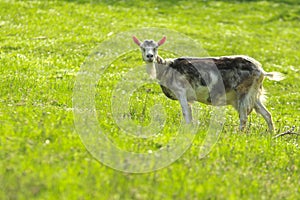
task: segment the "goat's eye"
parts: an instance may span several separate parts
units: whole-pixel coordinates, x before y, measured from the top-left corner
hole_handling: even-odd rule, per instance
[[[145,48],[141,48],[141,51],[144,52],[145,52]]]

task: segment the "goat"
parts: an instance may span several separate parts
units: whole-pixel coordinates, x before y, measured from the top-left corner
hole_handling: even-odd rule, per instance
[[[283,79],[282,73],[276,72],[265,72],[262,68],[260,63],[251,57],[245,56],[234,56],[212,57],[199,58],[185,57],[170,59],[164,59],[158,55],[158,47],[165,43],[166,37],[157,42],[153,40],[146,40],[142,42],[134,35],[133,40],[140,48],[142,52],[142,58],[146,63],[147,73],[153,78],[158,80],[164,94],[169,98],[173,100],[179,100],[186,123],[192,123],[191,102],[196,101],[209,105],[220,106],[227,105],[231,105],[236,109],[239,114],[240,125],[238,129],[244,130],[246,125],[248,116],[254,108],[257,113],[261,114],[267,123],[270,132],[274,131],[274,127],[271,114],[262,103],[265,98],[262,84],[265,76],[271,80],[279,81]]]

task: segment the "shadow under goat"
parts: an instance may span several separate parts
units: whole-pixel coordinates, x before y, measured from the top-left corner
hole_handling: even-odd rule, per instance
[[[143,59],[147,64],[147,72],[151,78],[158,80],[163,92],[168,98],[179,101],[181,106],[183,115],[187,124],[192,122],[191,104],[195,101],[201,102],[205,104],[217,106],[227,105],[231,105],[239,112],[240,125],[239,127],[242,131],[246,125],[248,116],[254,108],[257,113],[261,114],[267,123],[270,132],[274,131],[274,127],[271,114],[263,104],[265,98],[262,84],[265,76],[271,80],[279,81],[283,79],[283,75],[278,72],[265,72],[262,68],[260,63],[254,59],[246,56],[231,56],[215,57],[199,58],[185,57],[170,59],[164,59],[158,55],[158,47],[165,43],[166,37],[157,42],[153,40],[146,40],[142,42],[133,35],[133,40],[141,49]]]

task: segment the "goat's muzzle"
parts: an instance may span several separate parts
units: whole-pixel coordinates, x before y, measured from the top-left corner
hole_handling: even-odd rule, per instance
[[[152,54],[147,54],[146,57],[145,61],[148,62],[154,62],[154,55]]]

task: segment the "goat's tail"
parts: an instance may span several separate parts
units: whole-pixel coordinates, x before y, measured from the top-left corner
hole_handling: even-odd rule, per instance
[[[269,80],[280,81],[284,79],[285,78],[283,74],[279,72],[264,72],[264,76],[268,78]]]

